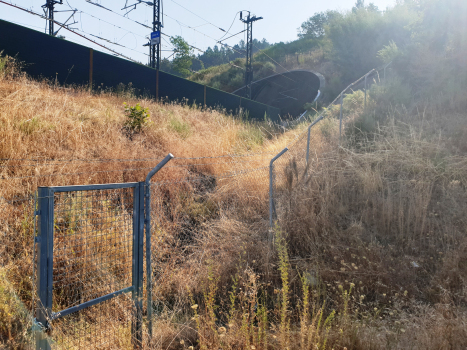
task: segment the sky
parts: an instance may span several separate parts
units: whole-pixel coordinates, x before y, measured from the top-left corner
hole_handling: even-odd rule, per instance
[[[269,0],[238,0],[234,1],[218,0],[163,0],[164,26],[162,32],[168,36],[163,36],[162,45],[162,57],[170,57],[172,48],[169,36],[182,36],[188,43],[201,51],[193,50],[197,54],[215,45],[219,39],[226,38],[243,30],[245,25],[239,20],[239,11],[243,11],[244,17],[247,11],[263,19],[253,24],[253,37],[260,40],[264,38],[271,43],[292,41],[296,39],[299,26],[315,13],[328,10],[349,11],[354,5],[356,0],[333,0],[319,1],[289,0],[285,1]],[[56,11],[64,11],[55,14],[55,19],[59,22],[64,23],[72,14],[71,9],[77,10],[74,16],[68,23],[78,22],[70,26],[76,32],[134,60],[144,63],[148,62],[149,49],[143,46],[148,40],[151,30],[136,21],[152,28],[152,7],[144,3],[122,10],[127,5],[137,4],[139,0],[63,0],[63,5],[56,5]],[[39,17],[0,2],[0,19],[19,24],[45,33],[46,21]],[[0,0],[43,15],[42,6],[47,0]],[[61,29],[58,34],[64,36],[68,40],[108,53],[113,53],[65,29]],[[394,6],[396,0],[366,0],[366,3],[372,2],[381,10]],[[233,46],[246,37],[244,32],[223,42]],[[1,36],[9,33],[0,33]]]

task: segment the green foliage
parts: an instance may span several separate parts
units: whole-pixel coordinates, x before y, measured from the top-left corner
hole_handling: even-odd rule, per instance
[[[244,58],[245,54],[244,53],[246,49],[244,40],[240,40],[240,42],[231,48],[226,46],[221,45],[220,47],[216,45],[212,48],[208,47],[204,53],[198,56],[198,59],[205,65],[203,66],[207,68],[224,64],[231,62],[239,58]],[[266,39],[260,40],[253,38],[253,53],[266,48],[270,46]],[[200,69],[192,68],[197,71]]]
[[[344,84],[352,81],[360,77],[371,69],[379,66],[377,55],[380,50],[392,40],[394,43],[403,42],[409,39],[411,35],[410,30],[406,27],[411,23],[413,16],[409,13],[395,8],[391,11],[381,13],[361,6],[356,7],[354,11],[342,17],[333,19],[326,28],[326,37],[332,42],[332,60],[339,66]]]
[[[181,36],[171,37],[170,41],[174,48],[174,52],[175,56],[172,63],[172,69],[179,73],[184,77],[188,77],[191,73],[190,68],[192,64],[193,53],[191,48],[185,40]]]
[[[389,91],[389,96],[396,98],[394,104],[403,104],[407,102],[404,96],[408,89],[422,99],[433,101],[441,108],[446,105],[464,106],[462,93],[467,87],[467,15],[467,0],[398,0],[393,7],[380,11],[374,4],[361,0],[357,0],[351,11],[343,12],[331,11],[314,14],[299,27],[298,40],[287,43],[280,42],[257,52],[254,57],[255,80],[273,74],[274,67],[268,65],[273,60],[289,70],[299,66],[317,70],[325,75],[327,82],[323,92],[325,98],[332,99],[346,86],[359,78],[372,69],[392,61],[392,71],[401,78],[404,87],[398,94],[396,90]],[[199,71],[191,79],[225,91],[233,91],[243,86],[244,59],[237,59],[231,64],[226,64]],[[208,49],[204,57],[213,64],[231,62],[234,57],[223,48]]]
[[[124,103],[125,108],[125,112],[127,119],[125,122],[124,126],[127,131],[131,133],[136,133],[141,132],[143,128],[147,125],[149,121],[150,115],[147,108],[141,107],[139,103],[135,106],[131,106],[126,103]]]
[[[242,87],[244,84],[244,75],[245,59],[237,59],[232,63],[211,67],[200,71],[191,76],[190,80],[213,87],[214,88],[230,92]],[[254,75],[254,80],[262,79],[275,73],[276,67],[272,62],[259,62],[257,61],[252,64]]]
[[[0,51],[0,76],[2,76],[10,79],[21,74],[22,66],[23,64],[16,59],[13,58],[7,55],[3,55],[3,51]]]
[[[0,72],[4,73],[7,62],[7,57],[3,56],[1,56],[2,52],[0,52]]]
[[[415,1],[407,1],[407,6],[417,13],[417,17],[411,25],[412,37],[406,48],[404,56],[397,62],[395,67],[408,84],[417,90],[424,99],[443,98],[447,100],[452,92],[452,87],[456,86],[459,91],[465,90],[467,86],[467,38],[467,2],[463,0],[427,0]]]
[[[54,130],[56,126],[54,124],[48,123],[39,119],[38,117],[34,117],[28,120],[22,121],[17,124],[17,128],[26,135],[31,135],[35,133],[44,131],[49,130]]]
[[[374,105],[374,106],[380,109],[386,109],[391,106],[408,106],[412,100],[413,93],[410,87],[401,79],[397,77],[393,77],[382,84],[374,85],[369,92],[370,104],[372,100]]]
[[[249,150],[255,149],[257,147],[263,145],[264,141],[264,137],[263,133],[259,128],[254,125],[247,125],[245,129],[239,132],[238,136],[241,141],[242,139],[242,148],[246,147]]]
[[[325,34],[325,26],[332,20],[337,17],[343,17],[340,13],[336,11],[328,11],[326,12],[316,13],[306,21],[302,23],[301,28],[300,26],[299,31],[298,38],[322,38]]]
[[[289,341],[288,336],[290,332],[290,320],[288,316],[289,312],[289,288],[290,290],[289,273],[290,265],[286,240],[279,226],[276,223],[275,230],[275,243],[279,260],[279,268],[282,284],[280,307],[280,323],[279,328],[282,339],[280,339],[283,350],[289,347]]]
[[[388,64],[398,58],[401,54],[400,50],[395,42],[391,40],[389,44],[383,47],[377,54],[378,58],[385,64]]]

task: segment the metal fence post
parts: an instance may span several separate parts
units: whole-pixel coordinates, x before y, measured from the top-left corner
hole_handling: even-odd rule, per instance
[[[144,182],[141,182],[134,188],[133,201],[133,273],[133,283],[134,289],[132,293],[134,302],[134,315],[132,325],[132,336],[134,348],[138,349],[142,348],[142,310],[143,288],[143,276],[144,272],[143,268],[144,254],[144,188]]]
[[[39,220],[39,234],[36,241],[38,254],[37,269],[37,289],[39,296],[39,302],[36,309],[36,320],[42,330],[36,331],[35,337],[37,350],[50,350],[51,348],[44,331],[48,329],[48,324],[52,310],[52,286],[51,282],[52,278],[53,258],[53,227],[54,221],[53,214],[54,204],[52,191],[45,187],[39,187],[38,192],[39,206],[38,210]]]
[[[305,173],[307,173],[309,161],[310,140],[311,136],[311,129],[312,127],[323,119],[324,119],[323,115],[321,115],[318,119],[313,122],[308,128],[307,142],[306,159],[306,168]]]
[[[149,172],[144,183],[145,187],[146,210],[144,223],[146,228],[146,258],[147,280],[147,309],[149,341],[150,343],[152,339],[153,330],[152,315],[152,279],[151,248],[151,215],[150,182],[151,178],[160,170],[171,160],[175,157],[169,153],[158,165]]]
[[[273,227],[273,216],[275,216],[276,212],[275,213],[274,194],[273,188],[274,176],[274,172],[273,174],[274,166],[274,162],[279,158],[285,153],[289,150],[288,149],[287,147],[284,149],[270,161],[269,172],[270,177],[269,206],[269,222],[271,230]],[[270,243],[272,241],[272,237],[270,235],[269,239]]]

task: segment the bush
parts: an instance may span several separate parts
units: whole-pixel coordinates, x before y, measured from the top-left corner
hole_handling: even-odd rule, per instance
[[[131,106],[125,103],[124,103],[127,119],[124,126],[126,130],[130,133],[137,133],[141,131],[148,123],[150,115],[147,108],[141,107],[139,103],[134,106]]]

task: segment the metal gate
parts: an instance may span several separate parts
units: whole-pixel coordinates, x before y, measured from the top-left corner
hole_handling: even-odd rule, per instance
[[[44,336],[42,332],[37,333],[36,342],[36,349],[60,348],[65,349],[96,349],[120,347],[131,347],[138,348],[142,346],[143,269],[144,251],[144,200],[145,182],[117,184],[57,187],[39,187],[38,198],[39,231],[36,241],[38,251],[37,272],[37,288],[39,295],[39,302],[36,311],[36,320],[50,337]]]

